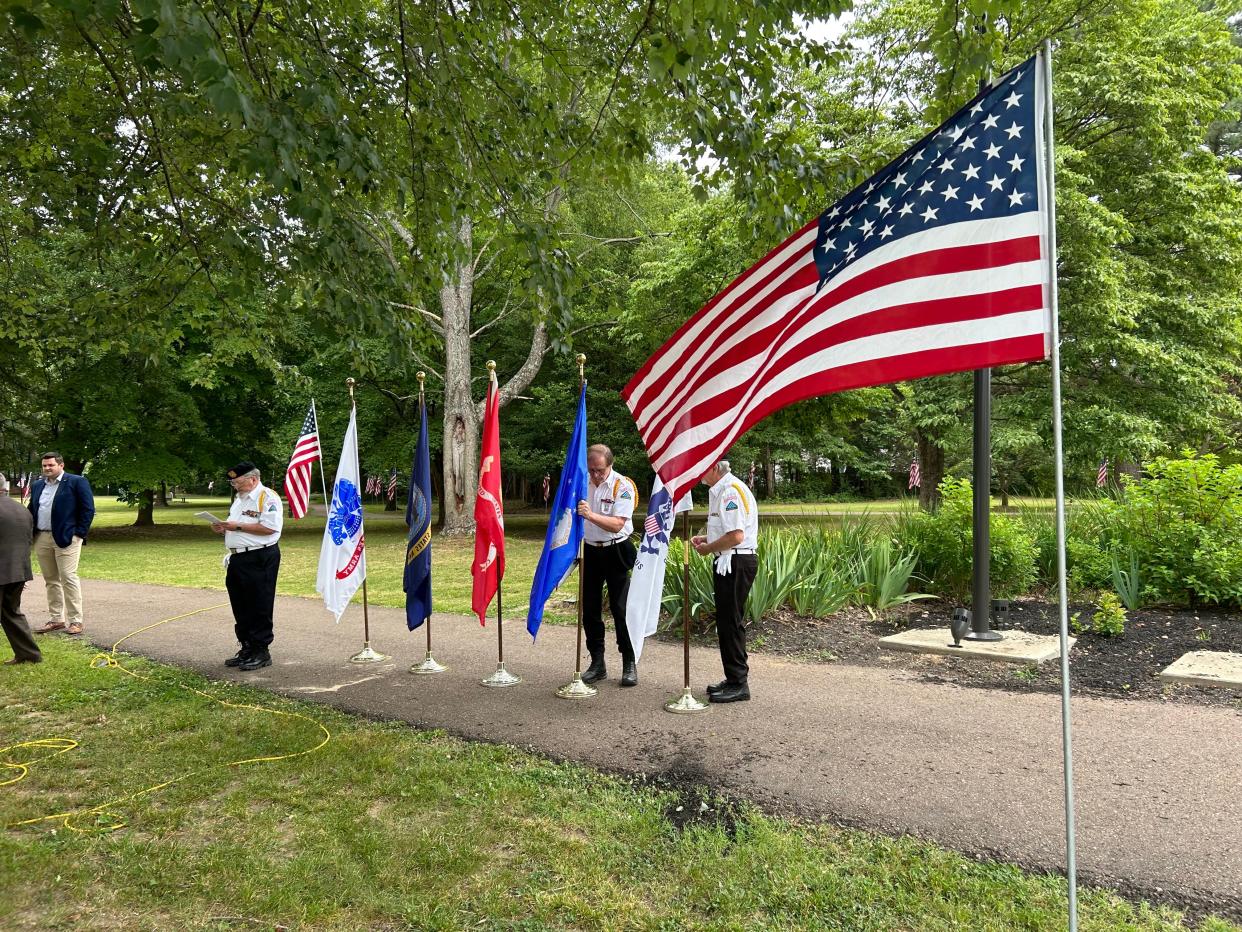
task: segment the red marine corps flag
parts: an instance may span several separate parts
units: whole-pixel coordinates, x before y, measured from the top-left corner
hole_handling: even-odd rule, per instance
[[[498,409],[498,385],[493,367],[491,373],[485,407],[480,455],[479,478],[475,508],[476,533],[474,562],[472,566],[473,583],[472,606],[481,624],[485,623],[486,612],[499,587],[505,568],[503,511],[501,486]]]
[[[623,391],[652,463],[676,501],[755,423],[795,401],[848,389],[1047,358],[1051,334],[1050,215],[1043,136],[1046,102],[1040,62],[1033,58],[996,80],[945,123],[784,241],[689,319],[640,369]]]

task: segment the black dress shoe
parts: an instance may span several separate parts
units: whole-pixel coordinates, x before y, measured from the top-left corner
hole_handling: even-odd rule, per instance
[[[636,686],[638,682],[638,677],[636,663],[634,660],[623,660],[623,672],[620,681],[621,687],[629,687]]]
[[[719,692],[724,689],[732,685],[728,680],[724,680],[715,684],[711,684],[706,687],[706,691],[709,696]]]
[[[582,675],[582,681],[588,684],[592,684],[607,678],[607,671],[604,659],[602,658],[593,659],[589,667]]]
[[[223,664],[227,667],[238,667],[250,656],[249,647],[243,646],[239,650],[234,656],[227,659]]]
[[[253,671],[265,667],[270,666],[272,662],[269,652],[264,649],[250,654],[238,664],[237,669],[246,672]]]
[[[36,657],[15,657],[4,661],[3,665],[12,665],[36,663],[42,662],[42,656]]]
[[[734,684],[730,683],[723,688],[708,694],[708,701],[712,703],[723,703],[741,701],[748,701],[750,697],[749,689],[747,684]]]

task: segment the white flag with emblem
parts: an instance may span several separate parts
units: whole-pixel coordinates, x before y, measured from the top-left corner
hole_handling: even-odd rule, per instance
[[[668,491],[657,475],[650,499],[637,558],[630,581],[626,606],[627,626],[636,661],[640,658],[645,638],[656,632],[662,600],[669,541],[678,514],[690,510],[692,506],[691,496],[688,491],[674,507]]]
[[[357,444],[356,410],[352,410],[337,471],[322,544],[315,590],[322,595],[325,605],[338,622],[366,575],[363,507]]]

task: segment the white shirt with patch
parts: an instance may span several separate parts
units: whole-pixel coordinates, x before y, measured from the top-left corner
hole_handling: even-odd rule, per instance
[[[586,521],[584,539],[589,545],[623,540],[633,533],[632,517],[637,499],[636,485],[632,480],[611,469],[599,485],[592,485],[589,502],[590,509],[597,514],[607,517],[625,517],[625,523],[620,530],[613,532],[606,531],[590,521]]]
[[[713,543],[727,533],[737,530],[743,531],[743,539],[736,549],[753,550],[757,547],[758,525],[757,503],[751,490],[731,473],[727,473],[709,489],[709,512],[706,531],[707,543]]]
[[[234,499],[228,515],[229,520],[246,524],[257,523],[274,531],[270,536],[240,531],[225,531],[225,546],[231,549],[267,546],[278,541],[283,527],[283,508],[280,498],[275,492],[259,483],[249,493],[238,493]]]

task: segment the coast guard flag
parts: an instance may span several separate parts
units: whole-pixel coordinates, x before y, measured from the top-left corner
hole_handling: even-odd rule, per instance
[[[545,604],[555,588],[560,585],[578,557],[585,530],[585,519],[577,513],[578,501],[587,499],[588,479],[586,456],[585,382],[581,387],[577,413],[563,468],[551,508],[545,543],[534,577],[528,611],[527,628],[532,637],[536,636],[542,621]]]
[[[354,594],[361,585],[366,573],[362,492],[358,462],[356,408],[352,410],[337,471],[319,561],[315,590],[322,595],[327,609],[333,613],[338,623]]]
[[[421,419],[419,435],[411,470],[408,499],[405,519],[409,530],[407,540],[403,586],[406,596],[406,617],[409,631],[419,627],[430,616],[432,609],[431,586],[431,520],[430,516],[431,486],[426,408],[425,403],[420,406]]]
[[[1050,204],[1046,189],[1044,126],[1043,58],[1037,56],[998,78],[946,122],[787,239],[690,318],[641,368],[622,391],[653,465],[675,499],[691,488],[743,433],[766,416],[800,400],[839,391],[947,373],[1046,359],[1051,347]]]
[[[475,508],[476,533],[474,562],[472,566],[473,583],[472,596],[472,608],[483,626],[488,606],[498,591],[505,571],[505,549],[501,476],[498,407],[498,383],[493,368],[490,378],[485,405],[480,456],[479,479]]]
[[[656,632],[663,593],[669,542],[676,520],[676,515],[691,509],[692,503],[689,491],[674,507],[671,496],[657,475],[653,488],[643,529],[643,535],[629,585],[626,606],[627,626],[636,661],[640,659],[645,638]]]

